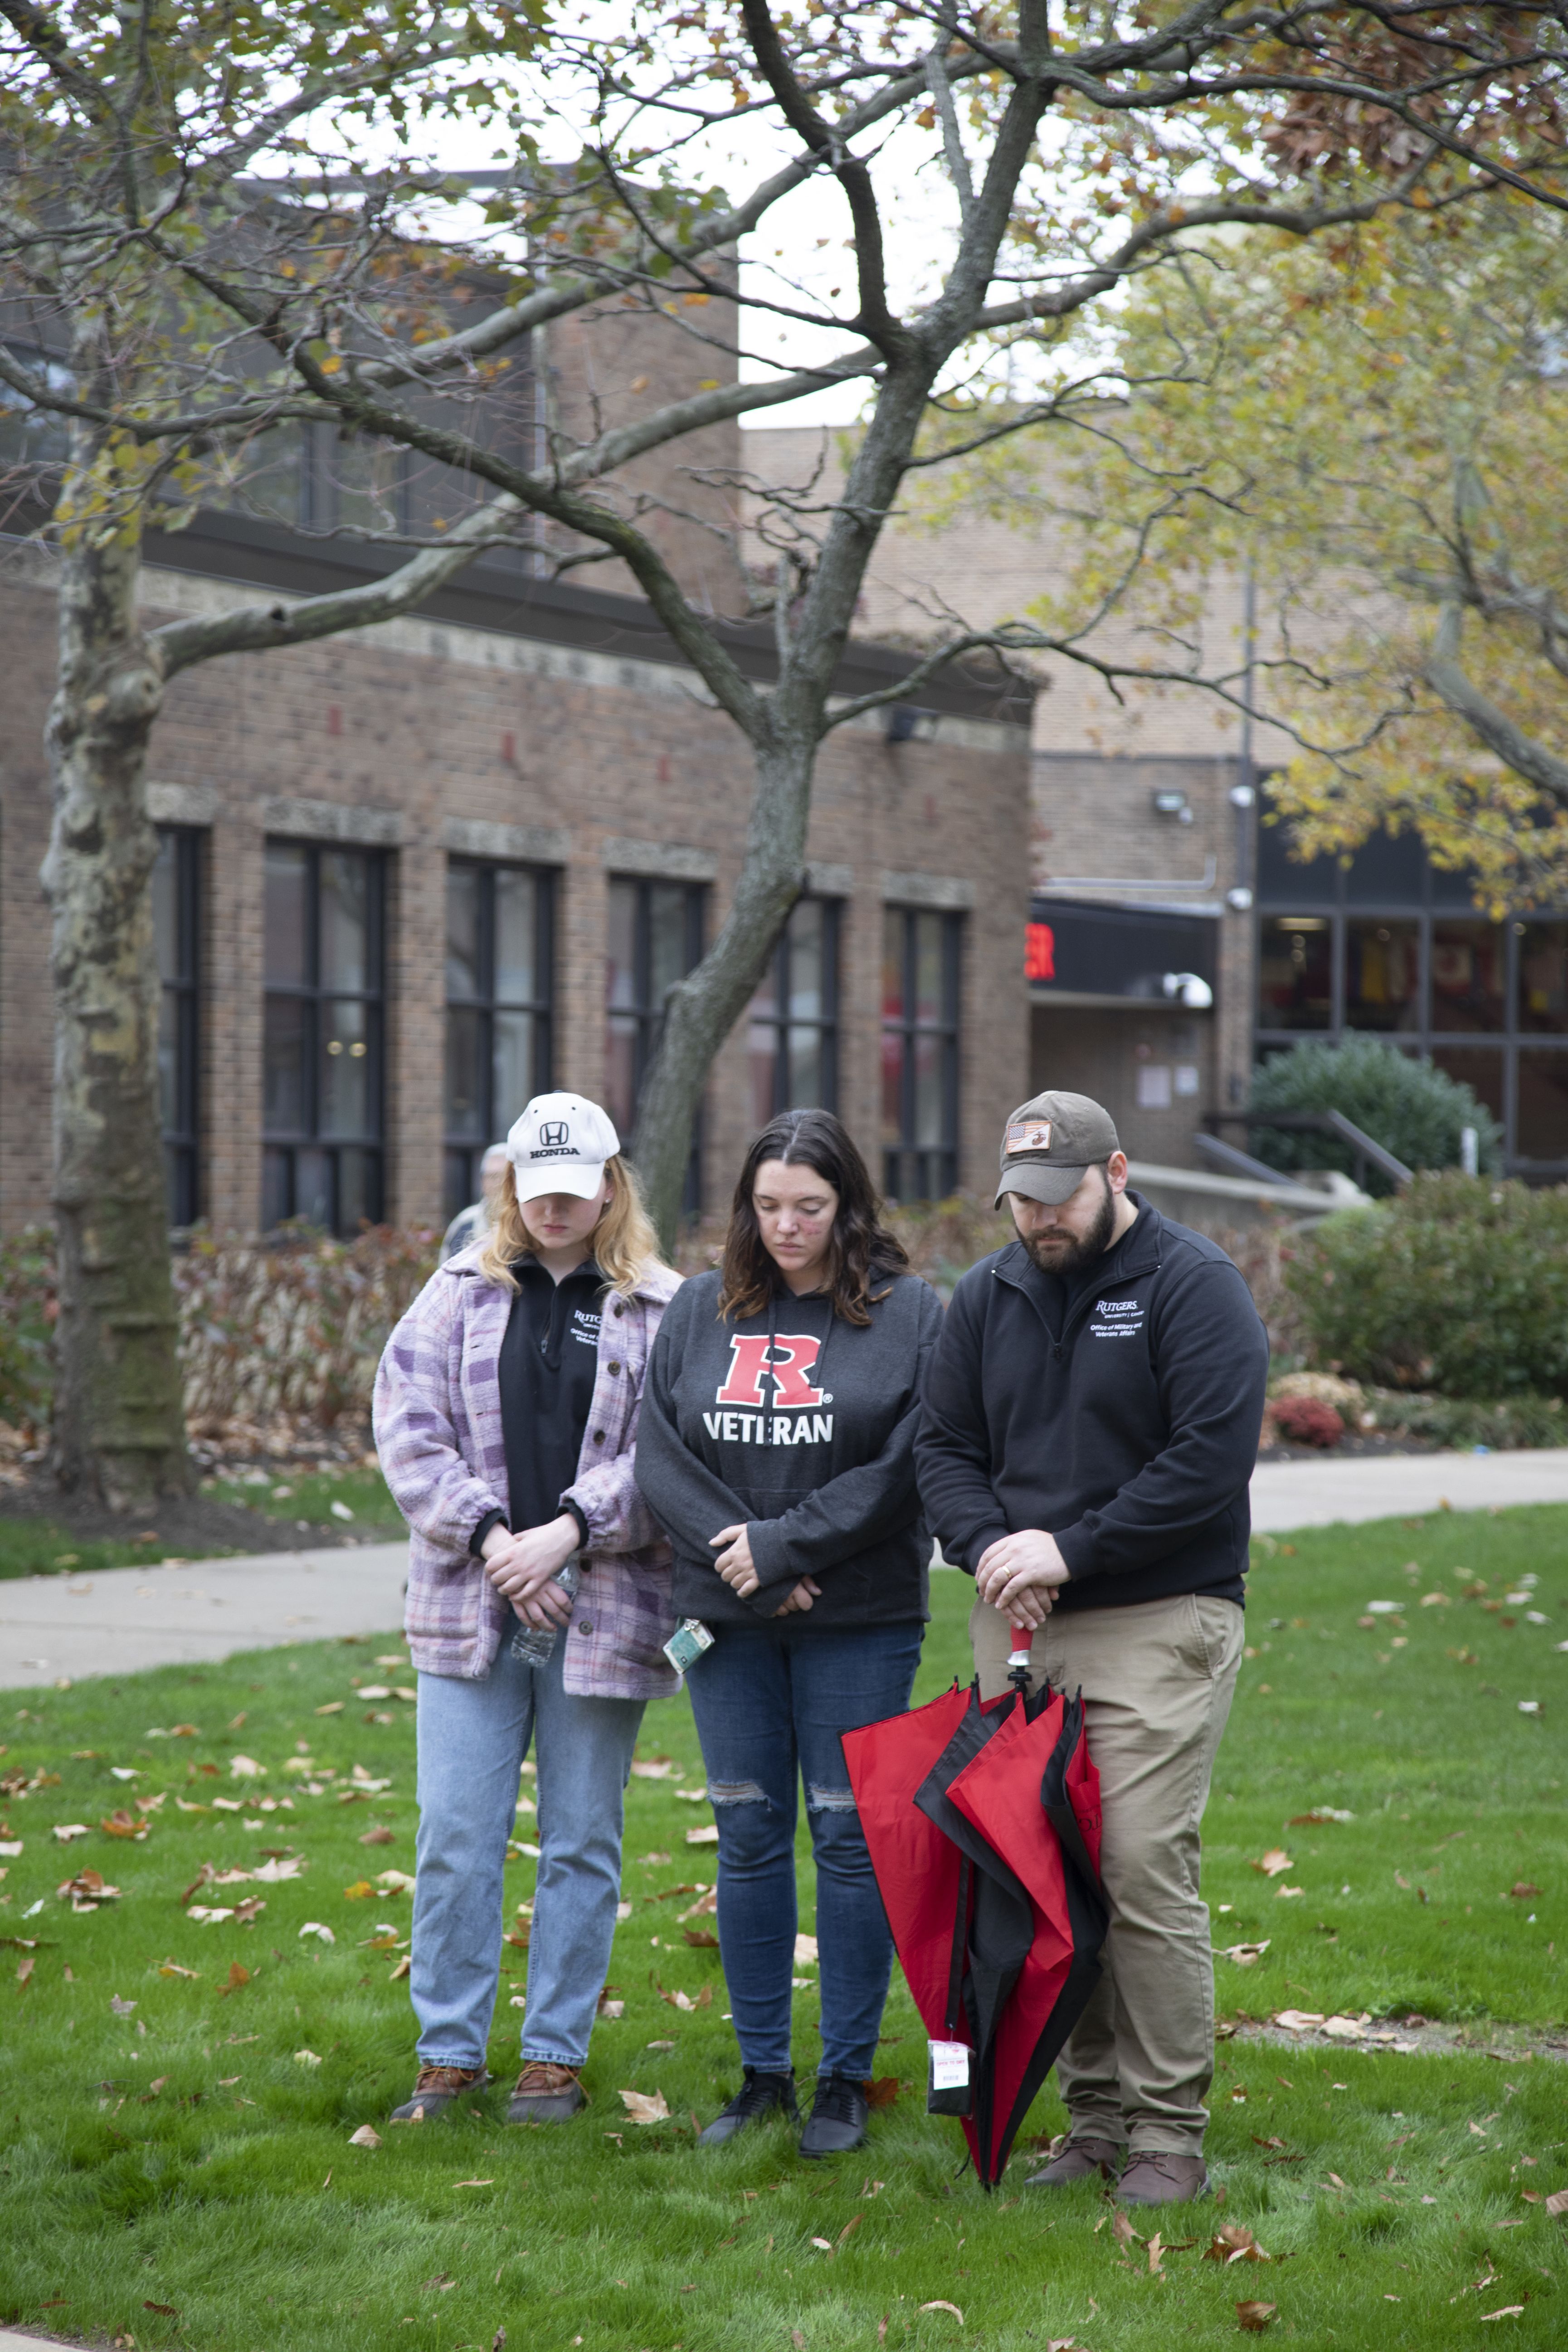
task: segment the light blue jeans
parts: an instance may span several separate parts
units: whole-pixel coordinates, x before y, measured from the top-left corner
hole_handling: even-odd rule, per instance
[[[417,1798],[420,1810],[409,1980],[422,2063],[482,2069],[498,1988],[501,1941],[505,1847],[514,1830],[521,1767],[533,1739],[537,1764],[537,1832],[529,1815],[514,1832],[541,1847],[530,1943],[521,2060],[582,2066],[609,1962],[620,1884],[624,1796],[645,1702],[570,1696],[563,1688],[563,1633],[548,1664],[536,1668],[510,1656],[509,1632],[488,1677],[478,1679],[418,1675]]]

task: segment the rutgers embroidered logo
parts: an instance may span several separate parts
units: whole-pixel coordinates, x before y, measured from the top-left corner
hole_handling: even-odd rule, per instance
[[[762,1409],[767,1402],[762,1385],[764,1372],[773,1386],[773,1404],[779,1409],[819,1407],[826,1401],[811,1378],[823,1342],[817,1335],[778,1332],[772,1338],[757,1335],[731,1335],[731,1361],[724,1384],[716,1391],[715,1402],[721,1405]]]

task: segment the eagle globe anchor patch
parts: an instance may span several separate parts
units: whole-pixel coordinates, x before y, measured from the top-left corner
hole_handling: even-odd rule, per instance
[[[1007,1128],[1005,1139],[1005,1151],[1009,1156],[1026,1151],[1049,1151],[1053,1126],[1050,1121],[1031,1119],[1014,1123]]]

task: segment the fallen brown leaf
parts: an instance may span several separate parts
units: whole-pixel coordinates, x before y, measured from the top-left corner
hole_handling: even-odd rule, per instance
[[[19,1986],[26,1986],[33,1974],[36,1964],[36,1956],[30,1953],[26,1955],[19,1960],[16,1969],[16,1979]]]
[[[1278,2307],[1273,2304],[1258,2301],[1243,2301],[1237,2304],[1238,2326],[1243,2332],[1264,2332],[1275,2315]]]
[[[366,1846],[385,1846],[395,1842],[395,1833],[389,1827],[378,1826],[360,1835],[358,1842]]]
[[[866,2084],[865,2093],[868,2106],[875,2108],[889,2106],[897,2101],[900,2086],[897,2077],[889,2076],[876,2079]]]
[[[1156,2231],[1149,2242],[1147,2247],[1148,2266],[1150,2273],[1163,2276],[1162,2261],[1164,2249],[1160,2232]]]
[[[696,1948],[718,1948],[719,1940],[716,1935],[707,1930],[688,1928],[683,1929],[684,1941],[689,1947]]]
[[[216,1875],[215,1866],[209,1862],[203,1862],[196,1877],[179,1898],[182,1906],[187,1906],[194,1895],[205,1885],[210,1883]]]
[[[170,1958],[160,1965],[159,1974],[166,1978],[176,1979],[195,1979],[200,1972],[182,1966]]]
[[[649,2126],[670,2118],[670,2111],[662,2093],[656,2090],[651,2095],[624,2088],[619,2094],[631,2121],[640,2126]]]
[[[1271,1877],[1280,1874],[1293,1867],[1292,1858],[1282,1849],[1273,1847],[1249,1864],[1254,1870]]]
[[[858,2215],[850,2220],[840,2232],[836,2242],[837,2247],[842,2247],[852,2233],[861,2225],[866,2217]]]
[[[957,2319],[961,2326],[964,2324],[963,2311],[953,2303],[940,2298],[926,2303],[918,2307],[920,2312],[941,2310],[950,2313]]]
[[[1541,1891],[1537,1885],[1531,1882],[1521,1880],[1515,1883],[1510,1890],[1510,1897],[1517,1899],[1532,1899],[1539,1895]]]
[[[149,1833],[146,1821],[132,1814],[123,1808],[117,1808],[110,1816],[100,1817],[100,1828],[102,1832],[112,1837],[135,1840],[145,1840]]]
[[[180,2315],[176,2307],[159,2302],[145,2299],[142,2307],[159,2315],[171,2316],[178,2319]]]
[[[358,2128],[350,2137],[349,2144],[371,2150],[379,2148],[382,2144],[381,2137],[370,2125],[366,2124]]]
[[[1568,2189],[1549,2194],[1544,2200],[1546,2213],[1555,2218],[1568,2212]]]
[[[1113,2234],[1119,2243],[1128,2247],[1133,2242],[1143,2243],[1141,2235],[1133,2228],[1126,2212],[1118,2209],[1112,2216]]]
[[[1238,2260],[1264,2262],[1273,2259],[1258,2242],[1249,2228],[1238,2222],[1224,2223],[1205,2252],[1202,2259],[1227,2265]]]
[[[225,1997],[251,1981],[251,1972],[237,1961],[232,1961],[227,1982],[217,1989],[219,1997]]]

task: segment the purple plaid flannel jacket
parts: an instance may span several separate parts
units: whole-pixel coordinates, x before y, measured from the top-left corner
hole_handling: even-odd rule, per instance
[[[390,1336],[375,1382],[374,1428],[383,1473],[412,1534],[405,1625],[417,1671],[477,1679],[487,1675],[516,1616],[468,1547],[475,1528],[489,1511],[508,1512],[509,1497],[497,1364],[513,1294],[481,1277],[475,1246],[457,1255],[434,1274]],[[633,1698],[669,1695],[681,1685],[661,1652],[674,1627],[670,1553],[634,1482],[634,1453],[646,1367],[663,1310],[681,1278],[662,1265],[649,1270],[631,1298],[605,1293],[595,1387],[575,1482],[566,1492],[588,1525],[583,1578],[564,1641],[564,1687],[575,1696]]]

